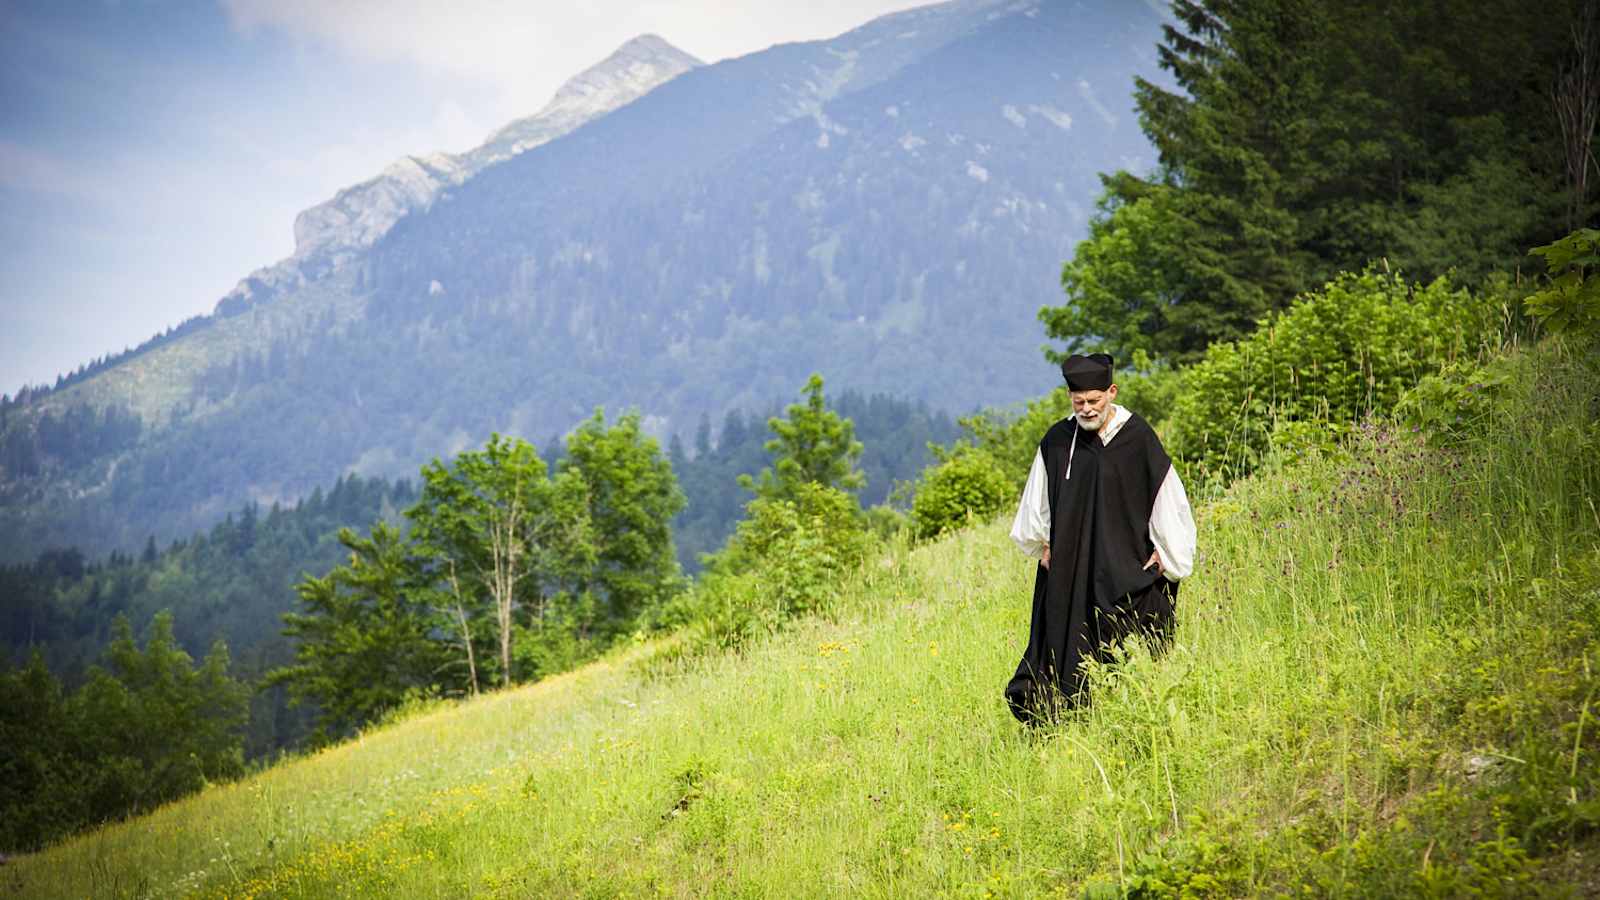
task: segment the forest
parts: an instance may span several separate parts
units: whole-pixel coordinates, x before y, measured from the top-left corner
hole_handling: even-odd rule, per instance
[[[826,399],[822,377],[813,375],[792,403],[762,419],[730,411],[716,440],[704,419],[690,448],[646,436],[637,413],[597,414],[542,452],[524,439],[506,436],[422,468],[415,486],[351,478],[291,509],[247,510],[202,536],[99,562],[67,549],[3,570],[9,646],[40,649],[0,678],[0,737],[7,748],[2,846],[25,850],[245,772],[247,755],[340,740],[414,708],[544,678],[649,634],[679,634],[681,654],[740,648],[829,603],[844,577],[887,540],[924,541],[993,517],[1014,500],[1039,434],[1069,409],[1064,390],[951,423],[926,409],[883,397]],[[1153,172],[1105,172],[1097,218],[1061,272],[1062,303],[1038,311],[1053,356],[1098,349],[1116,355],[1124,403],[1154,423],[1195,496],[1218,499],[1243,478],[1299,461],[1337,458],[1385,427],[1449,448],[1505,421],[1497,397],[1524,376],[1509,348],[1554,339],[1584,368],[1600,353],[1600,260],[1594,131],[1600,112],[1600,30],[1592,4],[1561,2],[1532,15],[1521,3],[1176,2],[1159,57],[1178,88],[1134,84],[1143,127],[1161,155]],[[295,608],[246,624],[228,618],[256,605],[229,602],[231,586],[296,595]],[[268,631],[278,635],[273,663],[242,671],[227,647]],[[80,425],[113,441],[139,427],[109,414]],[[1564,439],[1594,449],[1593,415]],[[196,665],[192,641],[227,634]],[[1165,862],[1144,860],[1144,872],[1159,881]],[[274,556],[247,552],[270,534]]]

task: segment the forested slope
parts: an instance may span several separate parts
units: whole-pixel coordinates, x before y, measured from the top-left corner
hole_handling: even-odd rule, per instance
[[[1594,892],[1600,783],[1592,703],[1600,686],[1600,523],[1591,500],[1600,487],[1600,360],[1550,341],[1493,363],[1503,379],[1471,427],[1421,431],[1370,423],[1329,453],[1266,460],[1256,474],[1198,506],[1202,558],[1180,596],[1177,644],[1159,661],[1135,647],[1123,663],[1096,676],[1094,706],[1058,726],[1027,732],[1010,719],[998,695],[1023,642],[1032,571],[994,522],[915,549],[894,544],[864,563],[830,607],[736,653],[694,652],[684,633],[636,645],[573,673],[461,705],[432,709],[339,746],[16,861],[0,870],[0,883],[22,896],[324,896],[342,891],[401,896],[699,894],[1035,896],[1069,891],[1226,897],[1302,889],[1318,895],[1526,895]]]

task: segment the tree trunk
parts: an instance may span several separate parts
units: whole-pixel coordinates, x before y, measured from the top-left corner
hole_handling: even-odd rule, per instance
[[[456,608],[463,638],[469,670],[471,696],[476,697],[479,693],[479,688],[470,630],[462,605],[457,604]]]
[[[1569,64],[1559,72],[1551,89],[1551,97],[1562,133],[1566,173],[1569,186],[1568,231],[1582,227],[1588,194],[1588,177],[1591,166],[1598,167],[1593,147],[1593,138],[1600,115],[1600,29],[1596,23],[1597,14],[1594,5],[1585,4],[1578,21],[1572,26],[1573,46]]]
[[[461,598],[461,594],[455,568],[455,563],[452,559],[449,563],[449,578],[455,600],[455,608],[463,637],[469,671],[471,696],[476,697],[479,693],[479,686],[475,663],[475,658],[470,629]]]
[[[502,687],[509,687],[511,680],[512,617],[516,584],[519,579],[517,571],[520,542],[518,533],[522,517],[520,503],[513,501],[502,521],[491,526],[491,539],[494,571],[492,575],[500,634],[500,654],[502,669]]]

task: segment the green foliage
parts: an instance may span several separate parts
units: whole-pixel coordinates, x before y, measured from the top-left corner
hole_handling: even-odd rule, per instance
[[[36,478],[47,473],[59,474],[92,468],[94,463],[124,451],[135,444],[144,428],[139,416],[116,404],[99,410],[81,402],[58,412],[46,411],[35,414],[10,413],[8,401],[6,414],[0,417],[0,500],[13,501],[18,499],[13,488],[21,479]]]
[[[493,436],[483,449],[460,454],[449,465],[437,460],[422,470],[422,495],[406,513],[413,526],[408,536],[380,521],[368,539],[342,532],[351,560],[322,578],[308,577],[299,585],[302,611],[285,616],[285,634],[297,640],[296,664],[274,672],[269,682],[287,686],[297,701],[316,701],[323,738],[360,728],[412,698],[478,692],[485,679],[497,677],[502,685],[564,671],[597,654],[670,596],[680,584],[668,524],[683,502],[670,465],[630,413],[610,427],[601,411],[570,436],[557,475],[550,479],[543,461],[527,441]]]
[[[446,658],[432,636],[437,624],[433,608],[419,599],[420,567],[397,528],[378,522],[367,539],[346,528],[339,533],[340,543],[349,550],[349,561],[321,577],[308,577],[297,586],[301,611],[284,614],[284,634],[296,640],[295,663],[267,674],[264,685],[285,685],[295,703],[313,701],[317,712],[319,742],[345,736],[364,723],[377,719],[412,696],[433,693]]]
[[[617,631],[631,630],[638,617],[654,612],[682,587],[670,523],[686,504],[670,463],[662,454],[656,440],[641,433],[638,412],[629,412],[608,428],[603,410],[599,410],[568,437],[560,472],[574,472],[586,487],[588,519],[595,533],[602,536],[586,588],[597,593],[605,606],[600,615],[602,627]]]
[[[125,616],[118,618],[101,667],[92,668],[87,682],[68,697],[37,654],[23,670],[0,675],[0,734],[6,749],[0,769],[6,787],[0,790],[0,847],[26,850],[90,825],[141,812],[194,792],[210,782],[238,777],[244,771],[241,738],[248,711],[249,690],[228,675],[228,648],[218,641],[198,667],[174,640],[170,614],[156,615],[142,651]]]
[[[700,556],[722,547],[740,520],[749,494],[739,483],[740,476],[756,476],[770,461],[765,448],[766,434],[746,423],[765,420],[767,416],[747,416],[736,408],[726,413],[719,432],[713,432],[709,417],[703,417],[693,439],[692,452],[674,437],[668,457],[688,499],[687,507],[673,521],[672,528],[679,559],[687,572],[699,572]],[[897,526],[896,513],[886,506],[899,485],[911,483],[933,459],[928,444],[953,442],[960,432],[949,414],[885,394],[866,395],[846,389],[831,405],[835,413],[852,423],[855,437],[864,445],[859,465],[867,483],[858,495],[870,518],[875,517],[874,532],[891,533]]]
[[[1516,146],[1507,134],[1493,133],[1480,138],[1469,133],[1463,138],[1479,146],[1503,149],[1490,150],[1491,156],[1471,159],[1462,171],[1438,183],[1415,183],[1409,192],[1416,204],[1415,212],[1393,229],[1392,247],[1394,260],[1402,261],[1408,271],[1423,273],[1448,273],[1456,283],[1470,284],[1499,272],[1511,272],[1516,262],[1512,248],[1525,246],[1528,237],[1548,234],[1558,216],[1559,193],[1548,189],[1548,172],[1541,172],[1525,157],[1510,156],[1504,148]]]
[[[762,471],[759,482],[743,477],[739,483],[766,498],[795,498],[800,485],[811,483],[855,493],[865,487],[865,477],[856,467],[864,446],[854,438],[854,424],[827,407],[823,392],[823,377],[813,372],[802,390],[806,402],[786,407],[787,419],[772,417],[767,424],[775,436],[764,447],[774,458],[773,467]]]
[[[1471,360],[1457,360],[1446,365],[1436,374],[1426,376],[1401,396],[1394,409],[1397,420],[1431,436],[1457,440],[1495,424],[1498,416],[1507,412],[1496,405],[1496,397],[1511,388],[1518,376],[1525,376],[1526,359],[1497,357],[1481,364]]]
[[[0,759],[0,846],[9,850],[30,849],[83,825],[87,816],[87,805],[79,794],[81,760],[74,751],[78,743],[72,732],[62,688],[36,651],[23,669],[0,672],[0,745],[6,748]]]
[[[532,445],[522,439],[506,439],[496,434],[480,449],[459,454],[448,467],[438,459],[423,468],[421,497],[407,513],[423,568],[436,590],[456,606],[458,622],[488,618],[497,641],[498,674],[501,685],[511,684],[515,613],[526,607],[536,622],[559,608],[575,603],[579,587],[595,562],[595,547],[587,484],[576,471],[570,469],[548,479],[545,465]],[[469,668],[472,690],[477,691],[477,675]],[[463,644],[470,647],[473,637],[464,633]]]
[[[985,520],[1016,499],[1015,486],[1001,465],[986,451],[965,445],[959,445],[937,465],[925,471],[916,491],[911,512],[914,533],[918,538],[929,539],[977,521]]]
[[[1020,412],[989,409],[958,421],[970,437],[972,446],[989,454],[1001,468],[1014,492],[1020,493],[1043,435],[1052,425],[1071,414],[1072,408],[1069,392],[1064,385],[1043,396],[1028,402]]]
[[[348,550],[337,539],[341,527],[369,528],[375,520],[400,517],[398,510],[416,499],[412,484],[349,476],[289,507],[246,505],[207,530],[159,549],[151,539],[139,559],[115,553],[103,560],[91,560],[78,550],[54,550],[25,565],[0,566],[0,638],[12,660],[25,661],[30,647],[40,650],[48,667],[70,691],[82,683],[88,667],[112,639],[111,624],[120,613],[135,622],[147,622],[163,608],[172,612],[174,635],[190,655],[200,659],[217,636],[229,645],[234,676],[251,683],[272,669],[292,663],[294,647],[280,634],[283,613],[293,610],[297,601],[295,585],[306,573],[325,573],[348,558]],[[307,706],[291,710],[283,688],[254,693],[245,745],[246,759],[259,759],[298,743],[311,731],[314,711]]]
[[[863,445],[853,437],[853,423],[827,408],[821,375],[812,374],[803,390],[807,402],[788,406],[788,419],[773,417],[767,422],[775,437],[765,445],[775,464],[762,472],[760,482],[743,475],[739,484],[758,493],[746,506],[745,516],[721,551],[703,558],[707,568],[699,584],[665,615],[665,625],[694,624],[701,640],[716,646],[733,646],[772,630],[791,617],[825,607],[835,595],[842,574],[859,564],[872,539],[855,493],[865,485],[863,476],[855,467]]]
[[[228,675],[229,656],[226,645],[218,641],[197,669],[173,638],[171,615],[163,612],[153,619],[143,652],[138,647],[125,618],[116,625],[116,636],[105,653],[105,668],[92,672],[89,682],[74,696],[70,707],[78,719],[76,731],[93,749],[90,753],[102,775],[90,792],[92,796],[115,798],[114,806],[142,810],[201,788],[208,781],[237,776],[243,769],[239,735],[247,716],[247,690]]]
[[[514,621],[512,666],[519,680],[534,681],[573,669],[597,656],[616,637],[594,634],[592,623],[605,620],[594,611],[580,608],[563,608],[550,613],[541,621]]]
[[[1543,257],[1547,268],[1547,282],[1544,287],[1527,298],[1525,304],[1527,311],[1554,333],[1570,334],[1590,342],[1600,338],[1600,230],[1585,227],[1553,243],[1534,248],[1529,253]]]
[[[1118,373],[1115,379],[1119,389],[1117,403],[1139,414],[1159,430],[1170,417],[1183,388],[1183,371],[1163,364],[1153,362],[1147,354],[1135,352],[1131,363],[1126,370]]]
[[[1140,197],[1125,199],[1110,191],[1100,198],[1098,214],[1091,220],[1089,237],[1078,245],[1075,256],[1062,267],[1061,284],[1070,301],[1061,307],[1043,307],[1038,313],[1048,336],[1066,342],[1066,353],[1046,347],[1046,356],[1057,364],[1070,353],[1103,348],[1122,360],[1139,351],[1168,358],[1178,353],[1181,343],[1167,315],[1177,299],[1180,274],[1172,270],[1166,248],[1182,244],[1181,223],[1166,208],[1173,194],[1169,189],[1154,187]]]
[[[1497,321],[1489,305],[1439,279],[1424,287],[1370,270],[1358,275],[1344,274],[1317,292],[1305,295],[1290,309],[1265,321],[1248,338],[1213,345],[1200,363],[1183,372],[1183,391],[1173,410],[1167,442],[1169,452],[1187,462],[1203,481],[1247,472],[1259,463],[1276,434],[1301,447],[1326,445],[1367,414],[1387,412],[1408,388],[1452,361],[1474,358]]]
[[[1158,150],[1161,166],[1151,174],[1119,172],[1103,177],[1105,192],[1089,233],[1062,271],[1066,305],[1040,310],[1047,334],[1072,350],[1096,344],[1122,358],[1139,349],[1178,366],[1196,363],[1211,343],[1245,339],[1259,319],[1290,304],[1295,295],[1381,257],[1426,281],[1447,274],[1465,284],[1515,265],[1523,247],[1558,233],[1569,212],[1563,198],[1562,133],[1549,107],[1549,86],[1571,52],[1569,32],[1583,3],[1565,0],[1534,16],[1513,0],[1399,6],[1368,0],[1330,5],[1300,0],[1221,4],[1179,0],[1159,53],[1177,83],[1175,91],[1139,78],[1135,92],[1143,128]]]
[[[1215,833],[1221,829],[1200,816],[1189,824],[1184,836],[1161,844],[1140,854],[1120,885],[1108,878],[1086,888],[1084,897],[1124,897],[1128,900],[1200,900],[1204,898],[1225,898],[1248,895],[1251,887],[1251,862],[1234,841],[1218,838]]]
[[[725,548],[707,560],[707,570],[700,580],[668,613],[666,624],[694,626],[700,638],[716,646],[735,646],[773,631],[794,616],[827,608],[834,601],[845,575],[860,564],[872,542],[855,497],[841,490],[811,482],[800,482],[788,497],[756,497],[748,503],[746,516]]]

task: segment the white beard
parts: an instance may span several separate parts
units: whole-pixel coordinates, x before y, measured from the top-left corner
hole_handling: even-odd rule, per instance
[[[1080,415],[1075,415],[1078,425],[1084,429],[1093,432],[1097,432],[1106,421],[1106,414],[1102,413],[1092,420],[1086,420]]]

